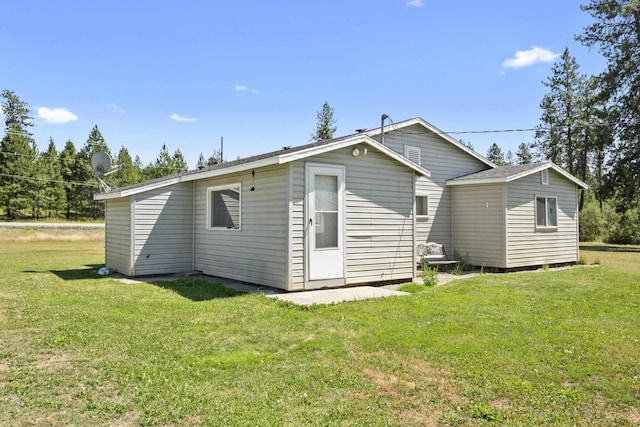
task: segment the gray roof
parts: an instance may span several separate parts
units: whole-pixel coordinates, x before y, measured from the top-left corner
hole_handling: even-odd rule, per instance
[[[430,172],[424,167],[413,162],[400,154],[381,144],[365,134],[358,133],[347,136],[303,145],[291,148],[287,148],[220,164],[146,181],[125,187],[114,189],[104,193],[94,194],[94,200],[102,200],[118,198],[140,193],[153,189],[161,188],[176,183],[215,177],[259,167],[284,163],[309,157],[324,152],[359,144],[366,144],[378,150],[422,175],[430,177]]]
[[[243,158],[237,159],[233,161],[226,161],[222,163],[175,174],[165,176],[118,188],[110,191],[118,191],[129,190],[155,183],[166,181],[185,176],[216,170],[222,170],[226,168],[278,156],[285,153],[293,153],[310,148],[322,146],[352,137],[354,135],[349,135],[343,137],[316,142],[289,148],[283,148],[279,150]]]
[[[482,179],[497,179],[506,178],[533,170],[538,168],[546,163],[529,163],[531,164],[513,165],[503,166],[474,173],[451,180],[457,182]]]
[[[513,181],[546,169],[552,169],[584,189],[589,188],[586,184],[551,162],[542,162],[538,163],[532,163],[528,164],[503,166],[474,173],[446,181],[446,185],[460,185],[490,183],[500,183]]]

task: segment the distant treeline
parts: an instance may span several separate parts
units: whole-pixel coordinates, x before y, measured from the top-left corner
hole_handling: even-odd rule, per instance
[[[132,159],[128,149],[122,146],[114,157],[97,125],[92,128],[84,145],[78,149],[71,140],[66,141],[63,149],[58,153],[54,141],[50,139],[46,150],[41,152],[29,130],[33,125],[28,106],[13,91],[6,90],[2,91],[2,108],[5,118],[5,131],[0,146],[0,210],[8,220],[52,218],[81,219],[86,218],[97,219],[104,216],[104,202],[93,201],[93,194],[101,190],[91,166],[91,156],[97,152],[107,152],[113,159],[113,164],[121,166],[119,171],[103,178],[110,187],[118,188],[155,178],[170,175],[188,170],[188,164],[179,149],[171,155],[164,144],[156,160],[144,166],[138,156]],[[207,160],[202,153],[196,166],[214,165],[220,161],[220,154],[216,151]]]

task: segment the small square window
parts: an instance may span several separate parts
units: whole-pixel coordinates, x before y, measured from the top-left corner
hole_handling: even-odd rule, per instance
[[[426,217],[429,215],[428,206],[428,196],[416,196],[416,215],[420,217]]]
[[[234,184],[229,186],[214,187],[208,189],[208,196],[207,227],[209,228],[240,229],[241,207],[241,184]]]
[[[535,201],[535,207],[536,227],[543,228],[554,228],[558,226],[557,203],[557,197],[536,196]]]

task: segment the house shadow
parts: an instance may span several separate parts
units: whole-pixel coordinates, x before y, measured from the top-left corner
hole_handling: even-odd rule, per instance
[[[149,281],[148,283],[163,289],[169,290],[177,294],[194,302],[210,301],[216,299],[236,297],[247,293],[226,287],[220,284],[204,280],[189,278],[182,278],[174,280],[167,280]]]
[[[52,273],[61,279],[65,281],[69,281],[91,279],[99,279],[105,277],[98,275],[97,270],[103,266],[102,264],[88,264],[81,268],[64,270],[26,270],[22,272],[29,273]]]
[[[595,246],[587,245],[580,245],[580,250],[590,251],[609,252],[639,253],[640,253],[640,247],[635,246],[613,245],[602,244],[600,245],[593,245]]]

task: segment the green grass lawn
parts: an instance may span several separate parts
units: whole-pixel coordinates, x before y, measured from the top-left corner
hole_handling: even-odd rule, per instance
[[[94,273],[103,261],[103,241],[90,237],[71,241],[30,239],[23,234],[0,232],[0,425],[203,425],[220,426],[327,425],[418,426],[537,425],[628,426],[640,424],[640,248],[592,245],[581,252],[588,262],[598,261],[603,265],[579,267],[561,271],[479,275],[408,296],[302,308],[256,295],[239,294],[216,285],[192,279],[152,284],[126,285]]]

